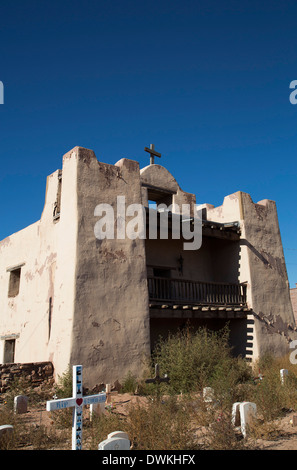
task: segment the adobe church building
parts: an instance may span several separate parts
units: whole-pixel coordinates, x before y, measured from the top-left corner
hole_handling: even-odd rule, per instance
[[[95,227],[99,218],[94,209],[101,204],[108,204],[116,210],[118,196],[124,196],[126,205],[143,204],[147,218],[153,209],[148,209],[150,201],[173,204],[172,212],[168,214],[169,225],[175,205],[187,204],[190,208],[190,223],[194,224],[195,195],[183,191],[173,175],[164,167],[153,162],[141,170],[137,161],[122,159],[114,165],[99,162],[92,150],[76,147],[63,156],[62,170],[57,170],[47,178],[45,202],[40,220],[0,242],[0,363],[25,363],[49,361],[53,363],[56,376],[63,374],[70,365],[82,364],[84,368],[84,385],[91,388],[100,383],[112,383],[123,378],[130,372],[139,377],[159,335],[165,336],[185,326],[188,321],[195,327],[205,326],[211,329],[221,329],[227,322],[230,329],[230,342],[235,352],[253,361],[267,351],[278,356],[289,353],[289,344],[295,337],[295,324],[275,202],[267,199],[254,204],[250,195],[239,191],[226,197],[220,207],[202,204],[202,243],[200,248],[195,250],[186,249],[183,238],[156,238],[108,237],[101,239],[95,236]],[[123,220],[117,215],[115,226],[120,227]],[[152,157],[159,155],[151,149]]]

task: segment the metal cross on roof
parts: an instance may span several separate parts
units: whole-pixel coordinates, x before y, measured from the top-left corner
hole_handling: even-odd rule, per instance
[[[150,154],[150,164],[154,164],[154,158],[155,156],[161,158],[161,153],[155,151],[154,148],[154,144],[150,144],[150,148],[146,147],[143,149]]]

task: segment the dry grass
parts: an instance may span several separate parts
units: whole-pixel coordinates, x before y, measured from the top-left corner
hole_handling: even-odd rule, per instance
[[[67,438],[65,432],[61,433],[53,426],[48,426],[34,422],[33,423],[28,420],[27,415],[19,415],[10,410],[5,405],[0,407],[0,425],[9,424],[13,426],[13,433],[5,435],[0,441],[0,450],[21,450],[25,449],[40,450],[46,450],[56,448],[64,448],[67,441]]]
[[[251,369],[250,365],[240,358],[232,358],[224,337],[207,336],[205,331],[193,336],[187,331],[185,335],[179,335],[166,343],[161,343],[157,352],[161,375],[167,373],[172,380],[169,385],[146,385],[143,379],[139,382],[130,373],[123,385],[123,391],[134,391],[136,387],[143,398],[126,409],[124,414],[112,409],[90,421],[88,413],[84,414],[83,448],[91,450],[98,448],[98,444],[112,431],[121,430],[128,433],[134,450],[189,450],[204,449],[225,450],[254,449],[258,439],[271,440],[277,439],[281,432],[277,420],[289,412],[297,410],[297,366],[290,364],[288,357],[280,359],[264,358]],[[45,411],[46,400],[51,399],[54,393],[62,398],[71,395],[71,374],[68,370],[54,389],[47,388],[29,389],[22,380],[13,384],[9,392],[0,398],[6,401],[0,405],[0,424],[11,424],[14,428],[13,434],[0,440],[0,449],[7,450],[32,449],[36,450],[51,449],[66,449],[71,447],[71,410],[63,410],[50,413],[47,423],[30,421],[26,415],[14,415],[13,410],[13,397],[19,393],[29,396],[30,412],[41,408]],[[242,435],[232,424],[231,418],[232,404],[237,401],[251,401],[257,404],[257,418],[249,428],[249,439],[243,439]],[[209,403],[204,402],[201,391],[203,386],[211,386],[214,391],[214,401]],[[289,369],[289,375],[284,385],[280,381],[280,372],[282,368]],[[154,372],[153,367],[146,375],[151,377]],[[261,371],[263,379],[254,379]]]

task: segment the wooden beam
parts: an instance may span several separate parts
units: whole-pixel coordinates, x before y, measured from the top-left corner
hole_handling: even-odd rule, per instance
[[[161,153],[157,152],[153,149],[152,148],[144,147],[144,150],[149,153],[160,158],[161,158]]]

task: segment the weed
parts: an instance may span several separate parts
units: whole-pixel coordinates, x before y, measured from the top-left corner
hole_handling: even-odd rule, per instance
[[[123,380],[123,383],[121,389],[121,393],[134,393],[137,387],[137,380],[136,376],[131,373],[131,371],[129,371],[127,375]]]
[[[225,388],[225,392],[237,383],[252,379],[249,365],[243,360],[239,358],[233,358],[231,354],[231,350],[228,343],[229,332],[227,328],[217,332],[211,332],[205,329],[200,329],[194,333],[189,327],[176,335],[170,336],[166,341],[160,340],[156,348],[154,355],[154,362],[159,364],[161,370],[169,376],[170,380],[170,391],[174,393],[187,393],[198,390],[213,383],[220,384],[220,388]],[[223,386],[222,379],[231,381]]]
[[[152,399],[148,399],[146,406],[137,405],[130,409],[127,419],[126,428],[132,442],[133,448],[137,450],[178,450],[197,449],[198,447],[191,425],[191,417],[183,401],[178,401],[176,397],[164,397],[163,400]]]
[[[116,430],[121,430],[122,432],[125,428],[124,424],[125,420],[121,416],[110,412],[105,413],[98,416],[94,416],[91,422],[88,423],[87,426],[84,426],[84,438],[88,442],[88,446],[89,450],[97,450],[99,443],[107,438],[108,434]]]

